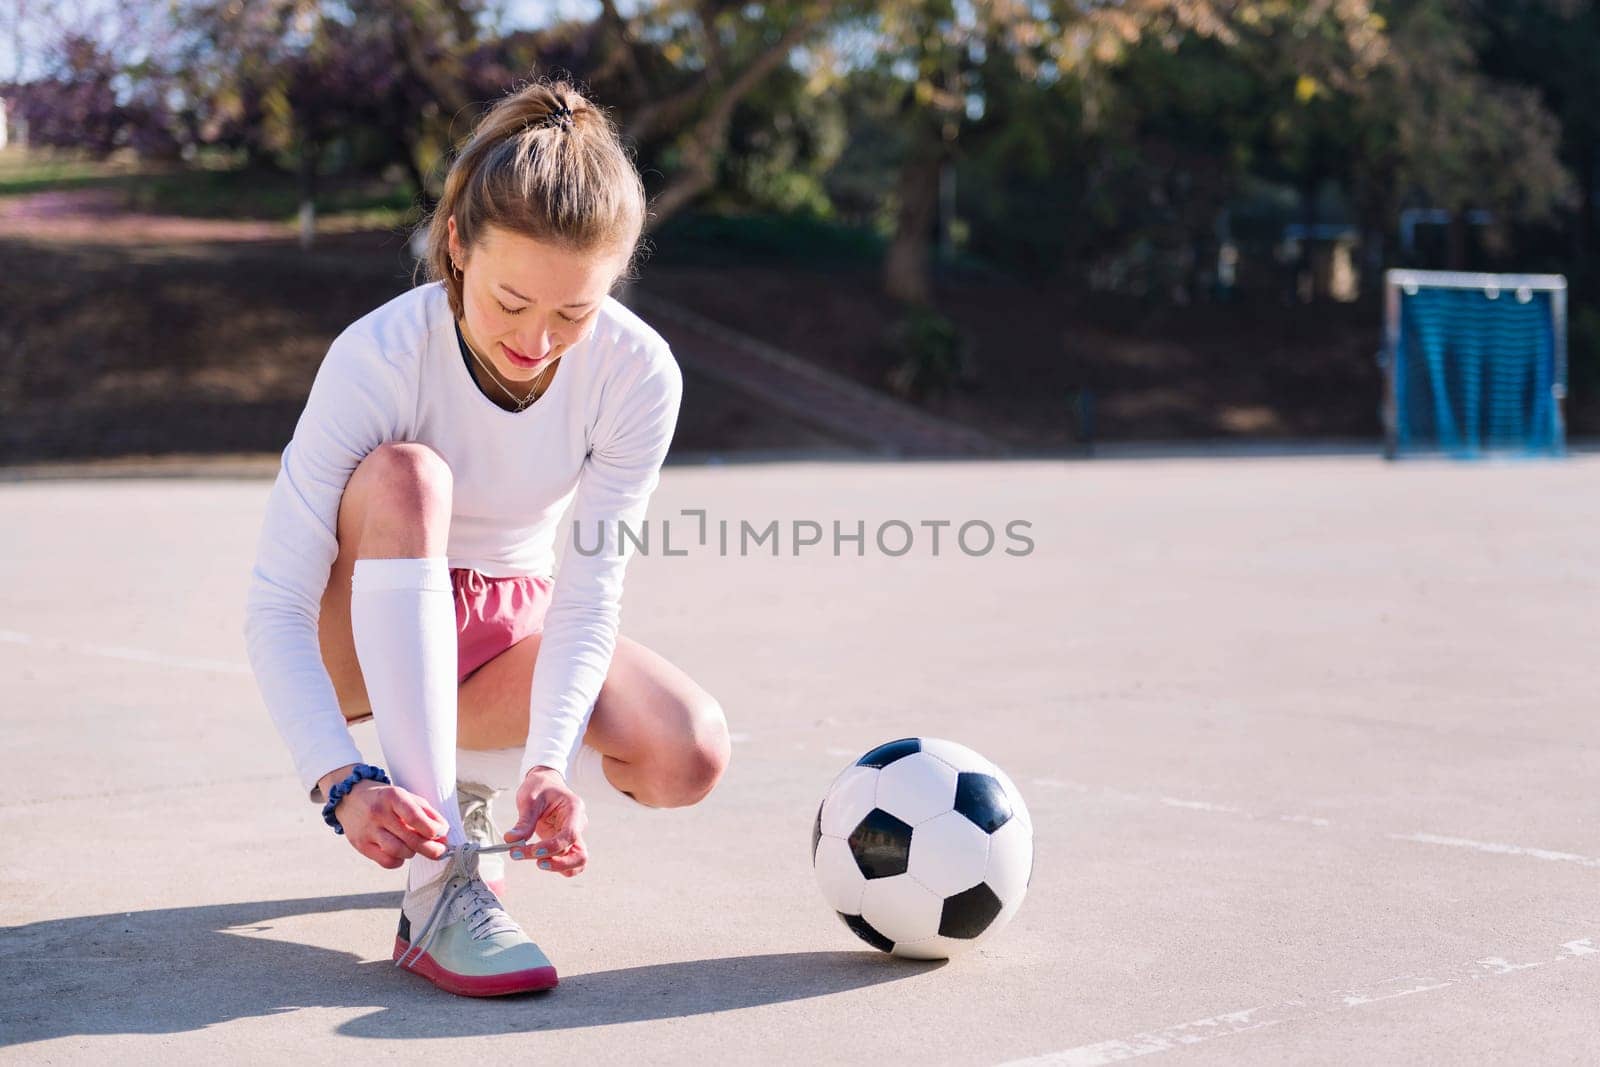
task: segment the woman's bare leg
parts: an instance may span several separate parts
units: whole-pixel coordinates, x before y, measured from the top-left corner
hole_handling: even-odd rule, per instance
[[[639,643],[620,635],[583,742],[603,752],[606,778],[621,791],[652,807],[675,807],[695,804],[711,792],[727,766],[731,750],[725,718],[716,701],[674,664]],[[458,703],[458,725],[461,748],[496,749],[526,744],[529,720],[529,697],[541,636],[535,633],[478,669],[461,687]]]
[[[718,703],[674,664],[627,637],[621,635],[583,742],[604,753],[604,771],[611,784],[649,806],[672,807],[696,803],[711,791],[726,768],[730,752],[726,722]],[[338,516],[339,549],[322,602],[319,633],[323,658],[346,719],[360,719],[372,714],[350,627],[351,578],[357,558],[444,553],[443,533],[372,514],[374,499],[392,498],[383,467],[368,457],[347,485]],[[524,745],[527,737],[532,674],[541,639],[536,633],[483,666],[460,688],[458,700],[458,744],[463,748],[487,750]]]
[[[349,629],[347,654],[364,701],[370,695],[385,761],[395,783],[432,804],[449,824],[448,840],[456,845],[465,839],[456,800],[456,615],[445,551],[451,514],[452,478],[444,459],[427,447],[411,443],[390,443],[371,452],[353,473],[340,504],[341,555],[356,557],[347,562],[352,579],[344,585],[343,568],[331,580],[339,585]],[[442,862],[418,857],[408,867],[413,886],[427,881]],[[351,679],[330,669],[337,691],[348,688]]]
[[[371,714],[370,704],[357,658],[350,619],[351,580],[357,558],[419,558],[444,555],[448,537],[451,486],[448,469],[429,449],[408,443],[382,446],[364,459],[353,474],[342,497],[337,522],[338,551],[322,601],[318,630],[322,655],[346,719],[359,719]]]

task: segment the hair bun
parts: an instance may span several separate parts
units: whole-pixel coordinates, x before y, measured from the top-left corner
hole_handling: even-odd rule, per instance
[[[595,105],[572,83],[557,79],[537,81],[505,94],[482,115],[449,167],[441,196],[427,219],[427,273],[431,281],[443,281],[454,316],[463,316],[462,272],[468,267],[474,250],[493,229],[579,252],[610,255],[626,251],[628,277],[638,254],[648,204],[643,183],[606,110]],[[466,260],[460,270],[452,266],[452,252]],[[559,126],[561,134],[541,132]]]
[[[557,125],[566,130],[572,129],[574,120],[573,113],[564,102],[558,101],[554,108],[550,110],[545,119],[543,125]]]

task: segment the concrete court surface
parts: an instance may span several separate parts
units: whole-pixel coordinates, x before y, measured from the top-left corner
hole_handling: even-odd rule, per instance
[[[562,970],[554,993],[496,1001],[457,1000],[388,963],[400,883],[329,833],[300,794],[243,661],[240,605],[268,483],[261,480],[73,480],[0,484],[0,807],[10,834],[0,875],[0,1060],[7,1062],[358,1062],[370,1056],[431,1062],[700,1063],[1110,1063],[1592,1063],[1600,1060],[1600,700],[1594,672],[1600,627],[1600,457],[1508,465],[1402,464],[1348,457],[943,464],[807,463],[668,468],[651,512],[683,556],[652,553],[632,563],[623,630],[677,660],[723,702],[735,732],[734,765],[714,797],[693,810],[638,813],[595,802],[591,870],[570,882],[517,865],[508,904]],[[1011,927],[966,957],[932,966],[884,958],[855,939],[823,906],[808,864],[810,819],[830,777],[866,747],[907,734],[943,735],[974,746],[1007,768],[1026,794],[1039,832],[1032,892]],[[739,556],[738,522],[866,522],[865,556],[823,547]],[[987,521],[1002,534],[994,552],[967,557],[945,536],[935,556],[922,521]],[[898,559],[881,553],[872,533],[889,519],[909,523],[918,540]],[[1004,555],[1009,521],[1031,522],[1032,553]],[[706,509],[706,547],[684,509]],[[716,548],[721,519],[734,531],[729,555]],[[356,739],[379,759],[370,725]]]

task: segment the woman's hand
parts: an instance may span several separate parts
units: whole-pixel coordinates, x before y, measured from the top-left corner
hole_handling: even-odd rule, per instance
[[[587,817],[583,801],[569,789],[562,774],[546,767],[532,768],[517,791],[516,800],[519,817],[517,824],[503,836],[510,843],[528,842],[536,833],[539,837],[524,848],[509,852],[513,860],[531,859],[537,861],[540,868],[572,877],[584,870],[588,858],[582,836],[587,827]]]
[[[335,813],[350,843],[358,852],[386,869],[398,869],[415,854],[436,860],[444,855],[447,847],[443,838],[449,827],[441,815],[424,799],[397,786],[364,780],[357,783],[336,807]],[[324,791],[348,774],[348,768],[332,773],[324,784]]]

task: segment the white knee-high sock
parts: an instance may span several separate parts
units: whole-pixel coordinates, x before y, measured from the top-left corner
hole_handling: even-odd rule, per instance
[[[514,789],[520,784],[519,771],[524,750],[521,746],[490,750],[472,750],[458,748],[456,754],[456,777],[458,781],[475,783],[496,790]]]
[[[456,755],[456,776],[458,781],[474,783],[498,790],[515,790],[521,783],[519,775],[524,749],[519,746],[494,750],[478,750],[458,749]],[[566,778],[569,787],[588,803],[603,803],[618,802],[640,808],[648,808],[617,788],[604,774],[603,755],[596,749],[587,745],[580,745],[569,760]]]
[[[569,787],[588,803],[620,803],[636,810],[657,810],[639,801],[614,785],[604,773],[604,755],[592,746],[581,744],[569,759],[566,777]]]
[[[604,755],[596,748],[583,742],[596,709],[596,702],[591,702],[577,732],[577,740],[569,753],[565,775],[568,786],[589,804],[601,804],[618,803],[636,810],[654,810],[614,785],[604,773]]]
[[[352,578],[351,617],[354,643],[388,771],[395,783],[429,801],[449,825],[447,839],[452,846],[466,842],[456,799],[457,663],[454,598],[447,559],[432,558],[357,560]],[[408,885],[415,887],[431,879],[444,869],[447,862],[416,857],[408,865]]]

